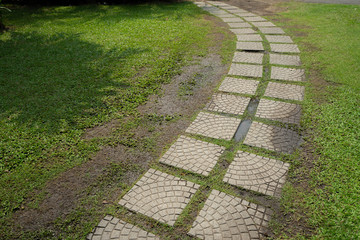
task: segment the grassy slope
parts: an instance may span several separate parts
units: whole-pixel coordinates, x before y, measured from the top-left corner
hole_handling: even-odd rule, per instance
[[[309,223],[317,229],[314,238],[329,239],[356,239],[360,238],[360,138],[360,19],[360,6],[291,3],[288,4],[289,10],[280,15],[287,19],[283,26],[290,34],[294,29],[285,27],[290,25],[309,26],[302,29],[306,34],[301,37],[294,38],[302,50],[302,60],[306,68],[318,71],[329,84],[326,91],[318,91],[314,88],[309,88],[305,110],[304,127],[311,130],[316,154],[319,158],[311,172],[311,192],[304,192],[305,205],[309,212]],[[318,102],[322,97],[326,97],[326,102]]]
[[[6,25],[11,26],[11,31],[0,36],[0,203],[1,225],[6,229],[6,223],[13,211],[20,208],[32,190],[41,188],[46,181],[69,168],[82,163],[104,143],[101,139],[86,141],[81,138],[85,128],[91,127],[116,118],[121,119],[126,116],[136,114],[136,107],[146,101],[148,95],[154,93],[161,84],[168,81],[193,56],[205,54],[207,49],[207,35],[210,31],[211,25],[200,17],[202,13],[193,4],[181,3],[177,4],[129,6],[91,6],[30,9],[24,8],[16,9],[10,14],[6,15]]]

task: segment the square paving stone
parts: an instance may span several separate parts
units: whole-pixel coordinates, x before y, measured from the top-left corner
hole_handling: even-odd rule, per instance
[[[200,112],[196,119],[193,122],[187,129],[186,132],[190,133],[197,134],[213,138],[231,140],[235,133],[239,125],[241,120],[236,118],[222,116],[203,112]]]
[[[260,81],[242,79],[238,78],[226,77],[222,83],[219,88],[219,91],[236,93],[249,94],[254,95],[258,86],[259,82]]]
[[[242,17],[257,17],[257,15],[249,12],[241,12],[243,13],[238,13],[235,15]]]
[[[213,14],[216,16],[222,19],[223,18],[230,18],[235,16],[232,14],[227,13],[225,14]]]
[[[271,67],[271,79],[283,80],[292,81],[304,81],[305,79],[305,71],[302,69],[287,68],[279,67]]]
[[[239,41],[250,41],[259,42],[263,41],[263,40],[259,34],[244,34],[242,35],[237,35],[238,42]]]
[[[206,176],[208,176],[210,172],[216,164],[219,158],[225,149],[224,147],[183,136],[180,136],[178,140],[173,144],[160,160],[161,163],[163,163],[180,168]]]
[[[102,219],[97,227],[95,227],[93,231],[87,236],[87,240],[99,240],[97,239],[106,240],[104,239],[113,240],[126,240],[137,239],[158,240],[160,239],[153,234],[145,231],[136,226],[125,222],[115,217],[108,215]]]
[[[243,114],[247,107],[250,101],[250,99],[251,98],[238,96],[227,94],[218,93],[213,95],[212,99],[209,103],[205,108],[206,110],[220,112],[225,113],[236,114],[238,115]]]
[[[268,85],[264,95],[265,96],[276,98],[301,101],[304,99],[305,87],[303,86],[286,84],[270,82]]]
[[[212,190],[212,191],[192,226],[189,232],[190,235],[203,239],[262,239],[270,217],[271,211],[259,205],[254,204],[240,198],[232,196],[216,190]]]
[[[266,39],[270,42],[279,43],[293,43],[292,39],[288,36],[272,35],[265,35]]]
[[[251,16],[245,17],[244,15],[244,19],[249,22],[260,22],[267,21],[267,20],[261,17],[257,16]]]
[[[295,131],[285,128],[269,125],[262,123],[257,122],[253,122],[248,132],[244,141],[244,144],[261,148],[263,148],[274,151],[279,152],[291,154],[298,146],[300,142],[301,138]]]
[[[252,24],[257,27],[274,27],[277,26],[272,23],[267,21],[263,22],[253,22]]]
[[[256,117],[265,118],[269,119],[286,123],[298,124],[300,123],[301,113],[301,107],[300,105],[282,102],[269,100],[265,99],[261,99],[257,109],[256,116],[255,114]]]
[[[275,44],[270,44],[271,51],[275,52],[284,53],[300,53],[300,51],[296,44],[277,44],[273,43]]]
[[[264,48],[262,42],[237,42],[236,49],[245,50],[251,50],[260,51],[264,50]]]
[[[229,18],[222,18],[222,22],[223,21],[227,23],[241,23],[245,22],[241,19],[237,17],[231,17]]]
[[[281,28],[275,27],[259,27],[259,29],[262,33],[267,34],[285,34],[285,33]]]
[[[232,31],[235,34],[239,35],[240,34],[254,34],[257,32],[251,28],[232,28],[228,30]]]
[[[285,182],[286,176],[289,166],[289,164],[284,162],[269,158],[260,156],[246,152],[238,151],[225,176],[224,181],[232,185],[238,186],[247,189],[259,192],[268,195],[273,196],[280,197],[282,187]]]
[[[231,23],[232,22],[228,23],[229,27],[232,28],[249,28],[252,26],[248,23],[244,22],[241,22],[237,23],[239,22]]]
[[[263,67],[263,66],[256,65],[242,64],[232,63],[229,72],[230,75],[234,75],[250,77],[255,77],[260,78],[262,77]]]
[[[245,13],[249,13],[245,10],[241,9],[237,8],[239,9],[229,9],[228,11],[234,14]]]
[[[176,220],[188,203],[193,195],[199,187],[199,185],[153,169],[150,169],[120,201],[119,204],[133,211],[138,212],[159,221],[173,226]]]
[[[233,62],[254,63],[257,64],[262,64],[263,60],[264,53],[259,53],[241,52],[236,52],[234,53]]]
[[[231,10],[238,10],[239,8],[233,6],[227,5],[229,6],[223,6],[222,9]]]
[[[279,54],[271,53],[270,56],[270,64],[288,65],[292,65],[299,66],[301,65],[300,57],[296,55],[291,55]]]

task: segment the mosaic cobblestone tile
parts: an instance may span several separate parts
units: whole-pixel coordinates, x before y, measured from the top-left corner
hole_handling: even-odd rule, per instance
[[[274,27],[277,26],[272,23],[267,21],[263,22],[253,22],[252,24],[257,27]]]
[[[251,22],[260,22],[267,21],[267,20],[259,16],[251,16],[245,17],[245,16],[243,17],[246,21]]]
[[[233,15],[228,13],[226,14],[213,14],[216,16],[222,19],[225,18],[231,18],[235,16]]]
[[[237,93],[249,94],[254,95],[258,86],[259,82],[260,81],[252,80],[248,80],[236,78],[226,77],[222,83],[219,88],[219,91]]]
[[[299,124],[300,123],[301,113],[301,107],[300,105],[282,102],[269,100],[265,99],[261,99],[257,109],[256,116],[255,114],[256,117],[265,118],[273,120],[282,122],[287,123]]]
[[[227,6],[223,6],[222,9],[231,10],[238,10],[239,8],[229,5]]]
[[[236,114],[238,115],[243,114],[246,109],[246,108],[250,101],[250,98],[238,96],[227,94],[217,93],[219,94],[214,94],[211,100],[207,105],[205,108],[206,110],[220,112],[225,113]]]
[[[229,72],[230,75],[235,75],[251,77],[255,77],[259,78],[262,77],[263,67],[263,66],[256,65],[242,64],[232,63]]]
[[[270,82],[268,85],[266,90],[264,96],[276,98],[292,100],[296,100],[301,101],[304,99],[305,87],[303,86],[286,84]]]
[[[238,13],[235,15],[242,17],[257,17],[257,15],[249,12],[241,12],[243,13]]]
[[[269,42],[274,43],[293,43],[292,39],[288,36],[272,35],[265,35],[266,38]]]
[[[271,51],[275,52],[284,53],[300,53],[300,51],[297,46],[296,44],[270,44]]]
[[[180,168],[206,176],[208,176],[210,172],[216,164],[220,156],[226,148],[217,145],[205,142],[187,137],[181,135],[179,138],[160,159],[160,162],[163,163]]]
[[[264,50],[264,48],[262,42],[237,42],[236,48],[240,50],[249,50],[260,51]]]
[[[289,166],[289,164],[273,159],[268,158],[245,152],[238,151],[226,174],[225,173],[224,181],[232,185],[238,186],[247,189],[259,192],[268,195],[273,196],[280,197],[281,193],[281,188],[285,182],[286,176]]]
[[[236,52],[234,53],[233,62],[254,63],[257,64],[262,64],[263,60],[264,53],[260,53],[242,52]]]
[[[227,10],[230,12],[234,14],[245,13],[249,13],[245,10],[241,9],[237,8],[239,9]]]
[[[138,212],[159,221],[170,225],[174,224],[177,218],[181,213],[199,187],[199,185],[176,177],[153,169],[150,169],[120,201],[119,204],[133,211]]]
[[[251,203],[239,198],[220,192],[216,190],[212,190],[212,191],[204,206],[197,217],[189,232],[190,235],[203,239],[259,239],[263,237],[264,228],[267,226],[269,221],[271,212],[262,206]]]
[[[253,41],[257,42],[261,41],[259,42],[263,41],[263,40],[259,34],[245,34],[243,35],[237,35],[238,42],[239,41]]]
[[[241,19],[237,17],[231,17],[229,18],[222,18],[222,22],[223,21],[227,23],[241,23],[245,22]]]
[[[248,132],[244,141],[244,144],[261,148],[263,148],[274,151],[279,152],[291,154],[295,150],[299,143],[301,139],[299,135],[295,131],[285,128],[274,126],[269,125],[257,122],[253,122]]]
[[[200,112],[196,119],[193,122],[187,129],[186,132],[190,133],[197,134],[213,138],[231,140],[234,135],[241,120],[236,118],[221,116],[204,112]]]
[[[262,33],[267,34],[285,34],[285,33],[281,28],[275,27],[259,27],[259,29]]]
[[[301,65],[300,57],[296,55],[292,55],[278,54],[271,53],[270,56],[270,64],[288,65],[292,65],[299,66]]]
[[[242,22],[238,23],[229,23],[227,24],[231,27],[229,28],[249,28],[252,26],[248,23]]]
[[[153,234],[145,231],[131,224],[125,222],[115,217],[108,215],[102,219],[97,227],[95,227],[93,231],[87,236],[87,240],[128,240],[135,239],[158,240],[160,239]]]
[[[283,80],[294,81],[304,81],[305,79],[305,71],[302,69],[287,68],[279,67],[271,67],[271,79]]]
[[[234,29],[232,28],[228,30],[232,31],[235,34],[252,34],[257,32],[255,31],[251,28],[236,28]]]

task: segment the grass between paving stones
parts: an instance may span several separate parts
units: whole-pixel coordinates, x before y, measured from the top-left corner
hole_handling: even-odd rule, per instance
[[[28,195],[34,190],[41,190],[45,183],[67,169],[83,163],[103,145],[115,145],[119,144],[130,147],[144,146],[132,140],[131,130],[143,122],[137,114],[136,107],[145,102],[150,94],[156,93],[161,84],[169,82],[174,75],[195,56],[205,56],[210,45],[209,37],[213,31],[214,26],[202,17],[203,12],[190,3],[177,3],[175,4],[149,4],[133,6],[92,6],[33,8],[16,8],[5,17],[6,25],[10,27],[10,31],[0,35],[0,139],[0,194],[1,238],[13,239],[15,235],[9,230],[13,213],[23,207],[25,203],[34,200],[40,202],[45,193],[35,196]],[[77,239],[87,233],[89,226],[78,225],[82,214],[89,215],[93,209],[86,208],[72,211],[72,216],[59,221],[58,225],[65,230],[61,238]],[[131,120],[116,129],[117,137],[88,139],[83,139],[84,130],[114,119],[124,120],[129,115]],[[57,237],[45,230],[40,232],[23,234],[23,239]],[[102,192],[97,192],[93,199],[82,199],[92,206],[96,205]],[[230,48],[224,47],[220,53],[222,56],[229,55]],[[152,147],[155,139],[143,139],[148,142],[145,147]],[[176,120],[176,116],[160,116],[166,120]],[[119,166],[119,174],[126,170],[126,166]],[[147,116],[156,120],[158,116]],[[226,46],[232,40],[227,38]]]
[[[303,154],[297,168],[290,172],[300,181],[305,181],[305,184],[294,181],[285,188],[282,201],[286,213],[292,214],[291,226],[282,227],[278,226],[277,233],[279,237],[291,236],[300,239],[309,237],[306,232],[295,228],[296,222],[300,222],[306,217],[308,225],[313,228],[312,239],[360,239],[360,233],[360,153],[359,149],[360,143],[360,80],[360,10],[359,6],[343,5],[291,3],[286,3],[288,10],[275,17],[273,22],[287,30],[301,49],[301,59],[307,71],[311,85],[307,89],[307,94],[304,106],[304,116],[302,124],[308,134]],[[301,209],[307,212],[305,216],[296,209]],[[312,166],[310,173],[307,166]]]

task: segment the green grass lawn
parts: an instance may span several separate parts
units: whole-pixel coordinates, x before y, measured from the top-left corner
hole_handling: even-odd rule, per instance
[[[309,189],[297,189],[297,198],[304,198],[302,207],[306,207],[308,214],[308,223],[315,229],[313,239],[360,239],[360,111],[360,7],[348,5],[289,3],[285,5],[290,9],[280,14],[286,20],[278,23],[292,35],[302,51],[301,55],[302,61],[308,72],[311,85],[308,89],[303,126],[310,134],[307,145],[311,145],[315,155],[314,166],[309,175]],[[292,197],[284,201],[284,205],[292,205],[292,211],[299,207]],[[315,87],[317,77],[325,80],[320,87]]]
[[[4,15],[5,24],[10,27],[10,31],[0,35],[0,214],[1,234],[8,234],[7,228],[13,212],[19,210],[34,189],[41,189],[47,181],[62,172],[85,161],[105,143],[100,138],[88,142],[81,137],[85,129],[116,119],[136,115],[136,107],[143,103],[164,83],[169,82],[174,75],[195,56],[205,56],[210,43],[208,35],[214,26],[202,17],[203,12],[193,4],[184,2],[173,4],[158,4],[131,6],[93,6],[34,8],[15,8],[12,13]]]

